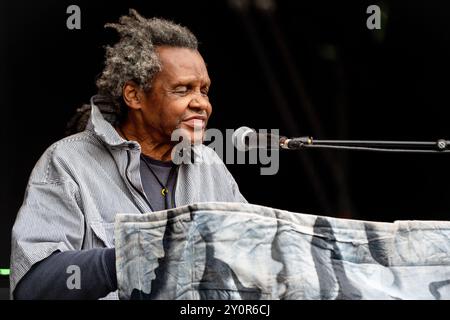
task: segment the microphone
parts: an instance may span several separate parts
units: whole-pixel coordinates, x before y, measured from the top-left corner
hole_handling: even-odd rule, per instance
[[[232,136],[232,142],[236,149],[240,151],[247,151],[250,149],[260,148],[271,149],[279,149],[284,143],[287,138],[283,136],[279,136],[274,134],[264,133],[259,133],[252,129],[248,127],[243,126],[235,130]]]

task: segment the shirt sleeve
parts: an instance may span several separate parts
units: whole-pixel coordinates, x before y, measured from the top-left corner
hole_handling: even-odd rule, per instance
[[[56,252],[42,261],[35,264],[21,280],[16,287],[14,294],[14,299],[25,299],[29,300],[34,299],[97,299],[102,298],[111,292],[117,290],[117,281],[115,263],[115,248],[95,248],[95,249],[76,251]]]
[[[67,171],[67,166],[63,159],[59,159],[54,152],[54,148],[49,148],[37,163],[30,177],[23,201],[12,230],[11,249],[11,264],[10,287],[11,297],[18,282],[30,269],[36,263],[43,260],[57,251],[81,250],[83,243],[85,231],[85,221],[80,199],[78,186]]]

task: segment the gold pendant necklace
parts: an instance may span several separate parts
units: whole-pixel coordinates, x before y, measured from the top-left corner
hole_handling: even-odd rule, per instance
[[[171,168],[168,179],[167,180],[166,185],[163,184],[157,175],[153,170],[149,164],[148,165],[147,161],[143,155],[141,155],[141,157],[149,170],[155,178],[160,185],[161,187],[161,195],[164,197],[166,197],[169,191],[169,190],[166,186],[169,180],[173,170],[173,168]]]
[[[142,158],[147,167],[156,179],[162,188],[161,191],[161,195],[165,198],[169,191],[167,187],[161,182],[156,173],[152,170],[151,166],[147,163],[146,159],[141,154],[141,158]],[[118,129],[122,134],[124,138],[128,141],[130,141],[123,131],[119,126]],[[169,180],[173,170],[172,171],[173,168],[172,167],[168,177],[166,185],[167,184]]]

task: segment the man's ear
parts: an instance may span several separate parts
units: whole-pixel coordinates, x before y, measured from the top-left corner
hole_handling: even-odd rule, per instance
[[[141,109],[142,105],[142,90],[136,83],[132,81],[127,81],[129,82],[126,82],[123,88],[122,95],[124,100],[128,107],[132,108],[133,109]]]

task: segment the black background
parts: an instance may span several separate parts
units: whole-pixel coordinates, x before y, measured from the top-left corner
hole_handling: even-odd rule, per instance
[[[445,1],[275,1],[274,11],[261,11],[253,0],[245,11],[236,10],[225,0],[209,1],[29,1],[18,0],[0,3],[0,102],[2,119],[1,134],[2,141],[0,201],[0,268],[9,267],[10,231],[22,201],[28,177],[35,163],[50,144],[63,137],[65,126],[75,109],[95,94],[95,78],[101,71],[105,45],[117,40],[114,31],[102,28],[105,23],[115,21],[132,7],[147,17],[157,16],[170,19],[187,26],[197,35],[213,83],[210,98],[214,106],[210,126],[223,130],[244,125],[256,128],[279,128],[284,135],[311,135],[323,139],[368,139],[423,140],[450,139],[448,96],[450,21]],[[392,221],[401,219],[448,220],[450,215],[449,155],[378,154],[362,152],[305,150],[281,153],[279,173],[273,176],[261,176],[257,165],[228,165],[248,202],[305,213],[378,221]],[[381,32],[366,29],[367,5],[379,4],[384,15]],[[73,3],[81,7],[81,30],[68,30],[66,8]],[[304,106],[311,106],[321,130],[311,123]]]

